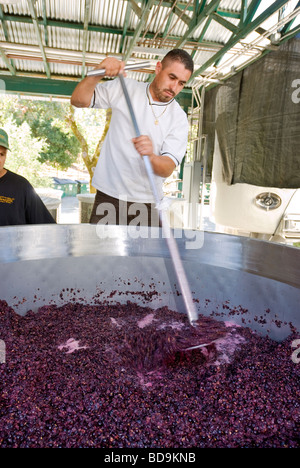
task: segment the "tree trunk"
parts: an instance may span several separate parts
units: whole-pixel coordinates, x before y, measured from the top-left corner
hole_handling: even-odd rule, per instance
[[[90,177],[90,193],[95,193],[96,189],[92,185],[92,181],[94,174],[95,169],[97,165],[101,150],[110,125],[112,113],[111,109],[108,109],[106,113],[106,121],[104,130],[100,140],[95,151],[93,155],[90,155],[89,149],[87,141],[79,129],[75,119],[75,109],[71,104],[70,109],[70,113],[67,115],[66,120],[75,136],[78,140],[80,144],[82,153],[83,160],[89,173]]]

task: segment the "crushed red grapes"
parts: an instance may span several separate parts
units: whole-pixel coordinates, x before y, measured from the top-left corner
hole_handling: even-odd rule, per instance
[[[6,360],[0,366],[0,448],[281,448],[299,448],[299,366],[292,361],[292,341],[297,337],[294,332],[283,342],[279,343],[255,333],[250,329],[200,316],[197,328],[192,330],[185,315],[163,308],[156,311],[130,303],[125,304],[88,306],[72,303],[61,307],[45,306],[36,313],[30,312],[24,317],[19,316],[4,302],[0,302],[0,339],[5,342]],[[187,347],[208,341],[212,344],[192,351],[186,351]]]

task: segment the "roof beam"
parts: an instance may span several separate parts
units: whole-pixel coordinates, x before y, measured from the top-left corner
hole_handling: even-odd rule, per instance
[[[42,3],[43,19],[44,29],[45,37],[45,41],[47,48],[49,45],[48,26],[47,21],[46,2],[46,0],[43,0]]]
[[[236,33],[238,29],[238,27],[234,25],[234,24],[227,20],[223,17],[219,15],[219,14],[215,12],[211,16],[212,19],[220,24],[225,28],[229,30],[234,33]]]
[[[186,32],[182,38],[176,43],[176,48],[183,47],[188,40],[193,34],[210,15],[217,10],[221,0],[212,0],[209,4],[205,5],[207,0],[203,0],[194,15]]]
[[[84,78],[86,74],[86,56],[88,45],[88,38],[89,34],[88,27],[90,19],[91,1],[89,0],[85,0],[84,24],[83,43],[83,52],[82,73],[82,78]]]
[[[241,13],[239,12],[229,11],[221,9],[218,8],[217,13],[221,16],[230,18],[239,19],[241,18]]]
[[[212,19],[212,15],[210,15],[207,19],[205,24],[201,32],[201,34],[199,38],[198,39],[198,48],[200,44],[203,43],[203,39],[205,35],[205,34],[208,29],[213,18]],[[192,54],[192,58],[194,58],[195,54],[196,54],[197,50],[194,50]]]
[[[167,20],[167,22],[165,28],[165,29],[162,36],[164,40],[168,35],[168,31],[170,30],[170,28],[174,14],[175,13],[171,12]],[[172,36],[169,36],[169,40],[171,37]],[[162,46],[163,42],[161,45]]]
[[[47,59],[42,39],[41,32],[39,28],[39,24],[33,0],[27,0],[28,5],[32,19],[33,24],[36,34],[38,43],[41,50],[42,55],[46,74],[49,79],[51,78],[50,68]]]
[[[174,6],[176,11],[176,0],[171,10],[170,9],[170,14],[171,18],[175,13],[178,17],[173,26],[172,24],[171,30],[168,26],[168,31],[160,45],[161,48],[165,43],[169,37],[171,32],[175,29],[180,20],[184,22],[189,26],[190,22],[191,22],[191,18],[189,18],[189,20],[186,19],[187,15],[186,16],[185,12],[190,5],[194,2],[194,4],[199,2],[197,1],[199,0],[189,0],[184,10],[180,10],[180,12],[173,11]],[[204,4],[206,0],[203,0]]]
[[[77,81],[71,81],[59,79],[47,79],[39,77],[29,76],[25,76],[9,77],[5,75],[0,75],[1,80],[5,81],[5,88],[7,93],[26,93],[32,95],[44,95],[63,96],[67,97],[71,96],[74,90],[78,83]]]
[[[139,18],[141,18],[142,14],[142,10],[134,0],[128,0],[128,4],[130,4],[132,9],[138,17]]]
[[[7,27],[5,22],[5,18],[3,10],[2,5],[0,5],[0,18],[4,34],[6,41],[9,41],[9,36]]]
[[[244,24],[247,17],[248,9],[248,0],[242,0],[241,11],[240,26],[242,26]]]
[[[48,19],[47,23],[49,27],[54,27],[67,29],[71,29],[79,31],[83,31],[84,27],[83,23],[75,22],[71,21],[53,20]],[[118,35],[122,36],[125,29],[114,27],[99,25],[89,24],[88,29],[89,32],[94,32],[101,33]],[[17,22],[22,23],[28,24],[32,24],[32,19],[30,16],[16,15],[11,15],[5,14],[4,17],[5,21]],[[130,37],[134,37],[135,31],[131,30],[127,30],[126,34]],[[152,39],[155,35],[154,33],[148,32],[145,37]],[[43,25],[43,20],[38,18],[39,25]],[[172,40],[177,40],[180,38],[177,36],[172,36]]]
[[[55,27],[69,29],[80,30],[84,30],[84,24],[79,22],[62,20],[55,20],[48,18],[47,21],[47,27]],[[123,29],[114,27],[93,24],[89,24],[88,29],[89,32],[96,32],[112,34],[123,35]],[[3,20],[7,22],[15,22],[28,24],[32,24],[32,17],[25,15],[3,13]],[[240,13],[230,12],[224,11],[226,10],[217,9],[218,16],[240,19]],[[38,18],[38,24],[41,26],[45,26],[44,18]],[[127,34],[132,37],[135,31],[129,30]],[[146,37],[152,38],[154,35],[154,33],[148,33]]]
[[[241,16],[239,11],[226,10],[223,8],[218,9],[218,13],[222,16],[238,19],[240,19],[240,15]],[[195,5],[200,2],[198,1],[200,0],[195,0],[194,5],[187,5],[187,3],[182,3],[184,2],[178,1],[176,4],[176,8],[183,10],[190,11],[195,11]],[[162,7],[168,8],[172,8],[175,0],[166,0],[162,2]],[[156,0],[155,4],[157,4],[161,1],[160,0]],[[244,1],[246,0],[241,0]]]
[[[224,46],[220,51],[215,54],[198,69],[194,73],[191,78],[191,80],[197,77],[202,73],[210,66],[218,61],[233,47],[241,40],[243,39],[253,31],[266,20],[274,13],[284,6],[290,0],[277,0],[258,17],[253,21],[245,26],[236,33],[232,37]],[[248,18],[251,16],[252,12],[248,14]]]
[[[16,75],[16,71],[15,69],[6,55],[2,48],[0,48],[0,55],[6,66],[9,70],[12,75],[14,76]]]
[[[283,27],[284,28],[280,31],[283,36],[288,32],[290,31],[293,24],[296,19],[296,17],[293,19]],[[300,7],[300,0],[299,0],[293,11],[294,11],[298,8]]]
[[[280,43],[284,42],[295,36],[300,33],[300,25],[299,25],[294,28],[287,31],[280,41]]]
[[[32,61],[43,61],[40,49],[38,45],[14,43],[8,43],[5,41],[0,41],[0,46],[8,59],[14,59]],[[82,65],[82,52],[69,49],[45,48],[47,56],[48,63],[66,64],[79,66]],[[101,53],[95,53],[87,52],[86,57],[86,67],[96,67],[107,55],[105,52]],[[140,50],[141,53],[150,53],[159,57],[165,54],[168,49],[164,50],[163,49],[151,48],[137,46],[137,47],[133,49],[135,52]],[[214,52],[220,50],[221,45],[212,44],[203,42],[202,46],[202,50]],[[114,54],[112,55],[118,58],[122,58],[121,54]],[[152,67],[149,67],[150,74]]]
[[[5,54],[3,50],[1,50],[1,56],[3,60],[7,66],[13,76],[16,75],[16,70],[14,65],[13,60],[11,60],[9,61]],[[2,5],[0,5],[0,18],[3,30],[4,35],[7,42],[9,41],[9,36],[7,27],[5,21]]]
[[[57,77],[53,76],[50,80],[43,78],[40,76],[35,76],[31,74],[22,76],[13,77],[0,74],[0,78],[5,82],[5,88],[7,93],[22,93],[31,95],[58,96],[64,97],[69,99],[78,83],[78,81],[67,77]],[[176,98],[180,105],[185,106],[191,105],[192,95],[192,89],[184,89]]]
[[[169,35],[170,28],[174,15],[174,11],[173,11],[176,5],[176,2],[174,2],[168,13],[164,19],[163,23],[164,29],[163,33],[159,33],[159,28],[157,31],[154,36],[152,40],[154,45],[157,38],[160,39],[158,40],[162,39],[162,42],[160,44],[160,48],[162,48],[166,37]]]
[[[125,62],[130,58],[132,51],[138,40],[147,22],[151,9],[155,2],[155,0],[148,0],[143,9],[140,19],[139,24],[138,24],[132,39],[128,48],[128,49],[125,54],[124,59]]]
[[[131,11],[132,11],[131,4],[132,3],[128,2],[126,11],[124,24],[123,29],[122,37],[119,51],[122,55],[123,54],[123,50],[126,37],[128,33],[128,29]]]
[[[177,4],[174,9],[174,12],[179,18],[180,19],[188,25],[189,25],[190,21],[191,21],[191,17],[187,15],[187,14],[183,12],[188,10],[188,6],[187,4],[185,10],[182,10]]]
[[[246,13],[247,13],[244,18],[243,24],[246,25],[248,25],[253,19],[262,1],[263,0],[253,0],[251,4],[247,9]]]

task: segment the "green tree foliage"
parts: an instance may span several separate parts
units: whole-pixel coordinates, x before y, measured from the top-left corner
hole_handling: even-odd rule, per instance
[[[17,123],[14,112],[17,107],[18,98],[12,96],[0,95],[0,127],[4,129],[9,135],[9,142],[11,151],[8,152],[6,163],[5,167],[10,170],[28,179],[31,184],[35,187],[43,187],[50,186],[51,182],[48,178],[43,177],[43,166],[39,160],[40,153],[46,150],[48,146],[45,140],[41,138],[34,138],[29,124],[25,121]]]
[[[68,169],[77,159],[80,151],[80,146],[76,138],[68,132],[64,131],[59,124],[49,121],[42,122],[38,120],[36,120],[31,127],[33,136],[37,138],[41,136],[44,138],[48,145],[44,151],[40,153],[39,161],[43,163],[47,163],[62,170]]]
[[[23,122],[27,122],[30,126],[34,138],[41,138],[46,141],[47,147],[39,154],[39,162],[49,164],[54,167],[63,170],[67,169],[78,159],[78,155],[80,151],[80,146],[78,141],[69,128],[65,123],[65,117],[68,107],[66,103],[60,102],[52,102],[33,100],[19,100],[14,111],[14,117],[17,123],[21,125]]]
[[[52,182],[47,178],[42,176],[42,165],[39,161],[39,155],[47,146],[45,140],[32,138],[31,130],[28,123],[24,122],[20,125],[17,125],[13,118],[9,117],[6,121],[4,127],[9,136],[10,150],[8,153],[5,167],[9,170],[23,176],[35,187],[48,187]]]
[[[108,130],[111,116],[111,111],[83,109],[74,109],[68,101],[46,101],[35,99],[21,99],[16,96],[0,95],[0,127],[4,128],[9,135],[13,150],[9,155],[8,162],[11,169],[28,178],[33,185],[45,185],[40,175],[43,171],[45,164],[61,170],[66,170],[81,157],[92,179],[94,169],[97,163],[104,138]]]

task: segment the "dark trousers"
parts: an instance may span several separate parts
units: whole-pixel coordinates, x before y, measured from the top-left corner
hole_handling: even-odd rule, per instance
[[[127,202],[111,197],[104,193],[97,191],[94,205],[90,220],[90,224],[117,225],[126,225],[160,227],[159,213],[154,204],[144,203]]]

